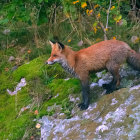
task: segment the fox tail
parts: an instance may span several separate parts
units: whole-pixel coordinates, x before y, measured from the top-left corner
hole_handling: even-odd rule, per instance
[[[130,50],[128,54],[128,56],[127,60],[128,64],[130,64],[134,69],[139,70],[140,70],[140,53],[135,52],[134,50]]]

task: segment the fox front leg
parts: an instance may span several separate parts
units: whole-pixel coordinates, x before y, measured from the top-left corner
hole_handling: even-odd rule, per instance
[[[89,82],[87,81],[81,81],[82,91],[82,103],[81,103],[77,106],[80,107],[81,110],[84,110],[88,108],[89,104]]]

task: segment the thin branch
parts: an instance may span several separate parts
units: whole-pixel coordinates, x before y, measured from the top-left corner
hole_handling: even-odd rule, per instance
[[[74,31],[73,29],[71,32],[72,33],[69,33],[65,39],[62,41],[66,41],[69,37]]]
[[[110,0],[110,4],[107,12],[107,20],[106,24],[106,28],[107,30],[108,26],[109,14],[111,6],[111,0]]]

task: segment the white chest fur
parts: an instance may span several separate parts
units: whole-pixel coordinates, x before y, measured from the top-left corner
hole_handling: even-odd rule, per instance
[[[63,67],[65,71],[69,73],[73,76],[77,78],[78,78],[78,76],[75,71],[74,68],[70,67],[66,61],[61,61],[61,63],[60,63],[62,67]]]

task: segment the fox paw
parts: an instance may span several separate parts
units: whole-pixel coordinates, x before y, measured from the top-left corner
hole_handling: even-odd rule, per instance
[[[104,89],[109,90],[111,87],[111,85],[109,84],[103,84],[102,86]]]
[[[103,88],[106,89],[106,94],[109,94],[116,90],[116,87],[114,85],[108,84],[103,84]]]
[[[104,94],[109,94],[113,92],[113,90],[109,89],[105,91],[107,92]]]
[[[86,110],[88,107],[88,105],[83,104],[85,103],[82,103],[78,104],[78,106],[80,109],[81,110]]]

